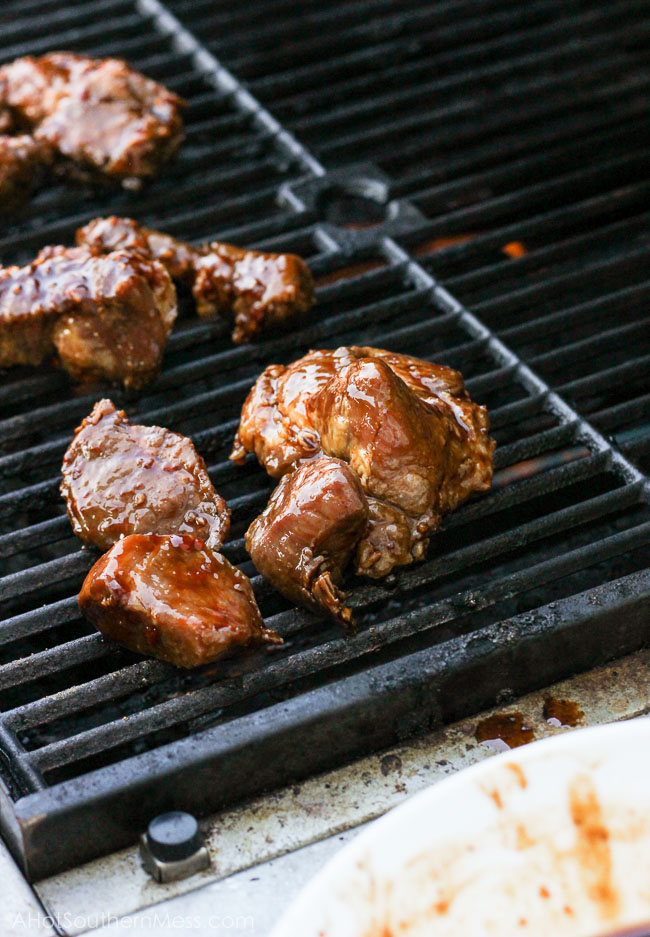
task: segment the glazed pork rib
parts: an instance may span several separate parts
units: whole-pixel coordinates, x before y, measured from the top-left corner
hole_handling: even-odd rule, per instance
[[[201,540],[189,535],[139,535],[135,534],[119,541],[92,566],[79,594],[79,605],[83,613],[103,634],[136,652],[156,657],[180,667],[188,668],[211,662],[235,648],[265,643],[281,643],[281,638],[264,626],[249,580],[223,556],[208,549]]]
[[[16,124],[32,133],[35,139],[80,169],[112,178],[131,188],[141,180],[154,176],[182,141],[181,99],[161,85],[130,68],[124,61],[116,59],[95,59],[68,52],[58,52],[41,56],[20,58],[0,68],[0,111],[11,114]]]
[[[92,221],[77,232],[77,243],[99,253],[119,249],[136,250],[145,257],[155,259],[164,264],[172,277],[191,286],[198,314],[203,317],[223,317],[234,322],[233,340],[237,343],[249,341],[261,332],[280,327],[306,312],[313,304],[313,281],[308,267],[299,256],[287,254],[272,254],[246,250],[215,241],[195,247],[161,232],[148,229],[129,218],[110,217]]]
[[[175,287],[162,264],[120,250],[100,257],[80,248],[50,247],[43,250],[30,266],[0,269],[0,367],[23,364],[36,366],[56,351],[61,362],[73,378],[84,381],[101,380],[120,381],[128,388],[137,389],[157,376],[167,340],[177,312]]]
[[[238,463],[252,451],[271,476],[280,477],[295,470],[302,462],[327,456],[344,461],[356,476],[367,499],[368,525],[356,545],[355,572],[374,578],[384,577],[396,566],[423,559],[431,533],[439,525],[442,515],[458,506],[473,493],[490,488],[494,445],[488,434],[488,412],[470,400],[459,372],[415,358],[369,347],[343,347],[335,350],[313,351],[290,366],[273,365],[264,370],[245,402],[231,458]],[[264,543],[264,560],[267,570],[272,566],[272,545]]]
[[[132,424],[123,411],[118,411],[110,400],[100,400],[77,430],[63,460],[61,490],[74,531],[85,542],[106,550],[122,537],[144,533],[189,535],[206,542],[210,549],[218,550],[227,536],[231,516],[225,502],[216,492],[208,476],[204,461],[196,451],[190,439],[161,427]]]

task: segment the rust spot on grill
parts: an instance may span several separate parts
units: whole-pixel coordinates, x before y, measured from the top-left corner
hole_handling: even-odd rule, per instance
[[[587,775],[579,775],[573,782],[569,791],[569,804],[571,816],[576,829],[576,854],[579,864],[584,888],[591,900],[599,906],[603,917],[612,918],[617,913],[620,901],[612,882],[612,863],[609,839],[609,832],[604,822],[602,810],[592,781]]]
[[[496,714],[479,721],[475,731],[475,737],[478,742],[496,751],[502,751],[515,748],[530,742],[535,738],[533,728],[525,724],[523,715],[519,712]]]
[[[543,713],[544,719],[551,725],[558,727],[575,727],[584,717],[584,713],[574,701],[552,697],[547,697],[544,702]]]

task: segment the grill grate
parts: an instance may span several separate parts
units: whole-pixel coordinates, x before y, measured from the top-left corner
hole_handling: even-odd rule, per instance
[[[140,194],[43,191],[0,235],[2,262],[24,262],[44,243],[71,239],[76,227],[99,213],[124,213],[192,239],[214,237],[302,253],[316,276],[318,305],[301,328],[256,345],[233,348],[223,330],[185,314],[170,340],[161,378],[137,399],[111,389],[112,397],[140,422],[157,422],[191,436],[233,512],[232,538],[223,552],[250,574],[266,621],[286,638],[284,647],[223,661],[186,674],[108,644],[78,614],[75,595],[96,554],[74,539],[58,495],[60,462],[73,430],[107,388],[77,390],[60,371],[6,371],[0,393],[0,814],[3,831],[30,878],[38,878],[129,842],[155,812],[177,806],[201,812],[506,698],[638,647],[647,640],[650,429],[648,286],[649,227],[647,67],[650,9],[643,3],[497,3],[493,0],[331,2],[306,9],[294,0],[262,0],[238,10],[212,0],[92,0],[77,11],[49,0],[5,3],[1,60],[63,46],[98,55],[118,54],[188,98],[187,140],[173,168]],[[351,591],[360,633],[346,641],[336,627],[290,606],[255,574],[243,545],[244,529],[265,503],[272,485],[252,459],[239,469],[226,460],[241,404],[254,378],[269,361],[291,361],[309,347],[375,343],[460,367],[474,398],[489,405],[497,448],[495,488],[447,518],[425,561],[379,583],[356,582]]]

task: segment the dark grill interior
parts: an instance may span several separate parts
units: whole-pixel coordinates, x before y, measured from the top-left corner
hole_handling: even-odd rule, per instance
[[[303,254],[318,280],[318,306],[299,330],[236,349],[218,326],[185,315],[171,338],[160,379],[136,399],[107,386],[80,390],[56,369],[4,371],[0,395],[0,604],[0,739],[3,831],[31,877],[39,877],[132,840],[157,810],[176,805],[202,811],[444,721],[638,647],[647,640],[650,430],[648,259],[650,252],[648,3],[561,2],[337,2],[318,4],[263,0],[233,10],[227,3],[198,0],[95,0],[79,7],[46,0],[3,4],[1,61],[58,48],[122,57],[187,98],[187,140],[172,168],[139,195],[56,188],[41,192],[16,219],[5,221],[0,239],[1,263],[26,262],[44,243],[71,242],[76,227],[98,214],[125,213],[189,239],[217,238]],[[74,429],[99,397],[109,395],[141,422],[156,422],[192,436],[234,517],[226,555],[252,576],[242,534],[268,498],[271,483],[252,460],[240,470],[226,461],[241,404],[253,380],[268,362],[293,360],[310,348],[355,342],[407,351],[461,368],[473,398],[488,405],[497,442],[495,489],[447,518],[425,561],[382,583],[358,582],[351,591],[360,633],[346,641],[335,627],[291,607],[257,576],[253,581],[263,613],[287,641],[282,649],[239,657],[186,674],[105,643],[77,613],[76,594],[96,555],[73,537],[58,492],[60,460]],[[94,837],[79,835],[91,823]]]

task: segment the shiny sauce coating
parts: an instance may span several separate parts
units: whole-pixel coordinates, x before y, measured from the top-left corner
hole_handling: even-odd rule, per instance
[[[216,659],[234,648],[259,643],[279,643],[279,637],[264,627],[249,580],[220,554],[209,550],[200,538],[188,535],[148,535],[130,535],[118,542],[93,566],[84,583],[79,598],[80,607],[88,619],[106,636],[139,653],[150,654],[181,667],[193,667]]]

